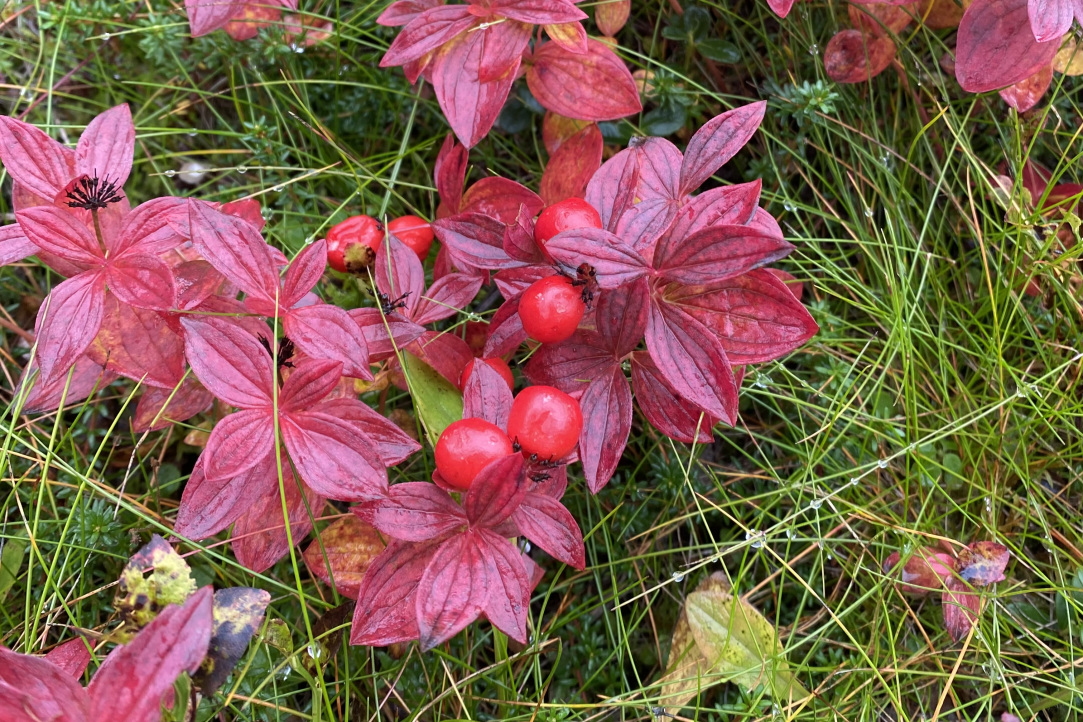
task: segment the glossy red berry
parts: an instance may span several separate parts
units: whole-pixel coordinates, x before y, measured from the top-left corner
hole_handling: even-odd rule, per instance
[[[513,400],[508,423],[508,436],[519,444],[524,455],[534,455],[543,460],[562,458],[574,450],[578,442],[583,422],[580,406],[574,398],[556,388],[548,386],[531,386],[522,390]]]
[[[479,472],[492,461],[513,453],[512,444],[507,434],[497,426],[481,419],[469,418],[452,423],[442,433],[435,447],[435,464],[440,475],[447,484],[461,491],[467,490]]]
[[[582,290],[573,286],[569,279],[560,275],[554,275],[542,279],[534,283],[524,291],[520,298],[518,312],[524,329],[530,338],[543,343],[555,343],[569,338],[576,330],[585,312]]]
[[[496,371],[505,381],[510,389],[514,390],[514,375],[506,361],[498,357],[480,359]],[[463,369],[460,376],[459,385],[460,391],[464,390],[471,374],[474,368],[475,363],[478,359],[471,359]]]
[[[434,238],[434,234],[429,223],[416,216],[407,215],[391,220],[388,224],[388,230],[416,253],[421,260],[425,260],[429,252]]]
[[[597,210],[583,199],[574,197],[555,204],[544,209],[537,219],[534,229],[534,238],[539,245],[543,245],[551,238],[561,232],[572,229],[588,227],[597,228],[602,228],[601,218]]]
[[[358,273],[375,261],[375,256],[383,241],[385,233],[382,224],[372,217],[364,215],[350,217],[332,227],[328,232],[326,237],[329,266],[340,272]]]

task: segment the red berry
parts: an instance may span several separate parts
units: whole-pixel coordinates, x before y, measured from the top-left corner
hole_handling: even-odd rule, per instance
[[[602,228],[601,218],[597,210],[583,199],[574,197],[555,204],[544,209],[537,219],[534,229],[534,238],[539,245],[543,245],[550,239],[562,231],[585,227]]]
[[[515,397],[510,411],[508,425],[508,436],[519,444],[523,454],[534,455],[543,460],[563,458],[575,448],[578,442],[583,422],[579,403],[569,395],[553,387],[547,386],[531,386],[524,389]]]
[[[375,219],[366,215],[359,215],[350,217],[332,227],[328,232],[326,237],[329,266],[340,272],[358,273],[372,263],[384,237],[384,227]]]
[[[461,491],[467,490],[479,472],[492,461],[513,453],[512,443],[507,435],[497,426],[481,419],[469,418],[451,423],[442,433],[435,447],[435,461],[437,470],[447,484]]]
[[[514,376],[508,364],[502,359],[498,357],[480,359],[492,368],[505,380],[508,385],[509,389],[514,390]],[[463,369],[460,376],[459,387],[460,391],[464,390],[474,367],[476,359],[471,359]]]
[[[576,330],[585,312],[585,304],[582,297],[582,291],[573,286],[569,279],[560,275],[553,275],[537,281],[527,288],[520,297],[518,310],[524,329],[530,338],[543,343],[555,343],[569,338]]]
[[[428,254],[434,238],[434,234],[429,223],[416,216],[407,215],[391,220],[388,224],[388,230],[416,253],[421,260],[425,260]]]

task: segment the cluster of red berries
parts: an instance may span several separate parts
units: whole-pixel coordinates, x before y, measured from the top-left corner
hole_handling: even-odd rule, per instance
[[[441,435],[435,447],[435,461],[437,470],[444,481],[456,490],[466,491],[482,469],[492,462],[519,451],[531,461],[556,462],[568,456],[577,446],[583,422],[579,403],[567,394],[551,386],[531,386],[522,390],[513,400],[505,431],[494,424],[479,418],[467,418],[450,424]]]
[[[434,238],[434,234],[429,224],[421,218],[411,215],[401,216],[390,221],[386,228],[375,218],[365,215],[356,215],[348,218],[332,227],[326,235],[328,263],[335,270],[344,273],[358,273],[372,264],[387,232],[392,233],[424,261],[428,254]]]

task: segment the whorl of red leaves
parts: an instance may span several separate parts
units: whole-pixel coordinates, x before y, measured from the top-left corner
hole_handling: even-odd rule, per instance
[[[521,0],[473,1],[463,5],[444,5],[438,0],[397,0],[386,9],[376,22],[386,26],[403,26],[381,61],[381,67],[402,66],[412,84],[422,75],[433,84],[438,101],[456,136],[469,149],[489,132],[525,62],[527,82],[537,101],[547,108],[567,116],[587,120],[612,120],[639,112],[642,107],[630,71],[607,45],[587,38],[580,21],[587,17],[571,0]],[[535,24],[543,27],[551,41],[529,48]]]
[[[0,646],[0,718],[17,722],[60,719],[66,722],[114,722],[119,719],[134,722],[157,722],[164,699],[172,696],[174,682],[181,672],[196,673],[207,652],[213,626],[211,587],[197,591],[183,606],[168,606],[127,644],[115,648],[105,659],[86,688],[81,687],[69,669],[55,664],[51,659],[18,654]]]

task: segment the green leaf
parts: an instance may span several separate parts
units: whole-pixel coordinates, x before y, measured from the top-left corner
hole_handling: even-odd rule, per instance
[[[4,545],[0,557],[0,600],[4,599],[16,580],[25,556],[26,546],[26,541],[21,539],[9,539]]]
[[[687,111],[680,103],[667,101],[662,103],[659,107],[646,113],[643,119],[642,128],[647,135],[654,136],[665,136],[673,134],[683,127],[687,119]]]
[[[457,389],[430,366],[408,352],[403,352],[402,359],[408,385],[418,413],[430,442],[434,446],[445,428],[452,423],[461,419],[463,415],[463,403],[461,395]]]
[[[738,64],[741,60],[741,54],[737,46],[732,43],[718,39],[706,39],[697,43],[696,47],[702,56],[713,61],[725,64]]]

